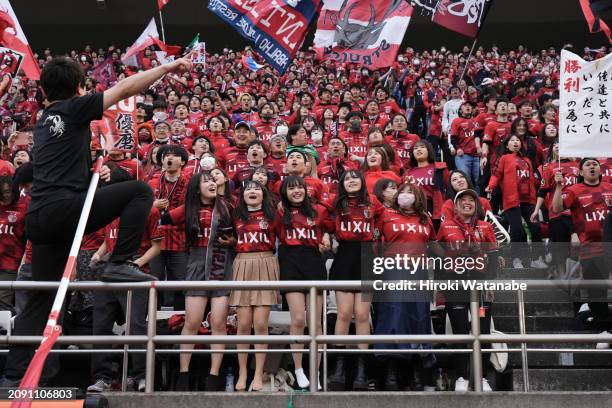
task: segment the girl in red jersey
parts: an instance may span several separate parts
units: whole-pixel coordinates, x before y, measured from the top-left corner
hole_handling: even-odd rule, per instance
[[[552,145],[558,138],[558,129],[556,125],[549,123],[550,124],[545,124],[542,128],[541,132],[539,134],[539,141],[542,146],[544,154],[548,155],[548,151]]]
[[[448,180],[448,170],[445,162],[436,162],[433,148],[429,142],[422,140],[414,144],[411,154],[410,168],[405,171],[404,176],[404,180],[410,183],[413,183],[421,189],[425,196],[427,205],[427,210],[431,215],[434,226],[438,227],[441,216],[441,209],[444,195],[446,192],[446,180]]]
[[[217,186],[217,195],[224,198],[227,202],[231,202],[232,197],[230,183],[229,178],[227,174],[222,168],[216,167],[210,171],[211,176],[212,176]]]
[[[363,174],[364,174],[367,191],[371,193],[377,180],[381,178],[388,178],[400,184],[401,179],[395,172],[391,170],[391,166],[388,155],[384,148],[380,147],[373,147],[368,150],[365,161],[362,167]]]
[[[188,183],[184,204],[164,214],[161,219],[161,224],[184,225],[188,251],[186,281],[200,281],[227,280],[231,279],[232,252],[226,247],[235,243],[235,239],[231,238],[232,221],[228,204],[217,193],[217,184],[209,172],[195,174]],[[226,324],[229,290],[186,290],[185,295],[185,322],[181,335],[196,335],[201,324],[207,304],[210,298],[211,310],[211,326],[213,335],[226,335]],[[211,358],[211,369],[206,381],[206,391],[221,391],[224,387],[224,383],[219,375],[223,354],[213,354]],[[189,391],[189,366],[192,353],[181,353],[180,358],[180,370],[176,387],[177,391]],[[194,344],[180,344],[181,350],[193,350]],[[224,349],[224,344],[213,344],[210,349]]]
[[[457,193],[454,200],[454,214],[441,224],[437,237],[438,242],[447,244],[442,246],[446,251],[448,256],[469,256],[474,259],[481,256],[481,252],[489,252],[495,248],[496,239],[494,230],[490,224],[482,220],[484,214],[480,204],[478,195],[473,189],[466,189]],[[469,316],[469,291],[445,291],[445,310],[449,317],[454,334],[469,334],[470,330]],[[457,354],[454,359],[458,377],[455,383],[455,391],[467,391],[469,384],[469,358],[467,354]],[[447,270],[442,271],[439,280],[469,279],[483,279],[486,271],[483,265],[483,270],[464,271],[468,276]],[[490,302],[484,302],[482,308],[486,314],[481,319],[481,332],[489,335],[491,318],[490,309]],[[484,377],[482,383],[482,391],[493,391]]]
[[[441,215],[441,222],[448,218],[452,218],[454,214],[454,198],[458,192],[470,189],[470,190],[474,190],[474,186],[464,172],[459,170],[454,170],[450,172],[447,190],[447,197],[449,197],[442,206]],[[491,206],[488,199],[480,196],[479,201],[484,212],[483,215],[488,211],[492,211]]]
[[[392,180],[388,179],[382,179],[377,181],[374,187],[374,195],[377,199],[385,208],[389,208],[393,206],[394,200],[397,190],[398,184]]]
[[[207,124],[209,133],[209,138],[216,151],[222,152],[229,147],[229,142],[227,137],[227,133],[224,122],[220,116],[214,116],[209,119]]]
[[[414,184],[403,184],[398,187],[398,193],[391,208],[386,208],[380,217],[377,226],[384,244],[383,257],[394,258],[398,253],[410,257],[422,257],[427,250],[427,243],[435,240],[435,232],[433,224],[427,212],[427,204],[425,196],[419,187]],[[412,291],[398,294],[388,291],[376,293],[375,305],[377,318],[375,330],[375,335],[432,334],[430,314],[430,297],[428,292]],[[379,356],[386,359],[387,370],[384,386],[386,391],[398,391],[400,384],[397,371],[401,361],[405,358],[410,361],[410,354],[400,354],[394,355],[384,354]],[[387,270],[380,276],[384,281],[408,279],[413,280],[428,279],[427,270],[421,268],[414,270]],[[422,389],[418,374],[425,367],[430,367],[433,363],[431,355],[421,358],[412,354],[413,385],[414,389]],[[382,350],[419,348],[430,349],[430,344],[375,344],[373,348]]]
[[[310,200],[314,203],[322,203],[327,197],[328,191],[326,187],[316,176],[316,166],[309,168],[309,163],[313,164],[313,160],[311,160],[309,155],[297,150],[295,150],[288,154],[287,161],[287,174],[303,177],[306,183]],[[280,190],[280,183],[277,182],[275,190]]]
[[[307,192],[307,186],[301,177],[290,175],[283,181],[280,191],[282,206],[278,214],[277,221],[274,225],[275,231],[280,241],[280,245],[278,249],[278,258],[280,269],[280,279],[285,281],[300,280],[313,280],[324,281],[327,277],[327,272],[320,252],[331,250],[331,244],[329,234],[324,231],[330,227],[323,224],[329,219],[324,207],[317,205],[311,205]],[[291,316],[290,335],[303,335],[306,322],[306,313],[309,296],[306,291],[289,290],[284,292]],[[306,388],[310,385],[302,367],[302,353],[293,352],[293,359],[297,381],[300,388]],[[317,317],[317,333],[321,334],[322,295],[317,295],[317,307],[315,312]],[[302,344],[292,344],[291,348],[295,350],[304,349]]]
[[[187,163],[183,169],[183,174],[184,174],[190,177],[199,173],[202,171],[210,171],[215,166],[216,162],[214,154],[215,154],[215,148],[206,136],[199,136],[193,139],[192,148],[193,154],[189,156]]]
[[[371,265],[373,254],[371,243],[374,239],[374,233],[377,217],[382,213],[383,208],[375,199],[371,198],[366,187],[364,176],[358,170],[349,170],[341,177],[338,189],[338,194],[332,207],[335,218],[334,230],[339,246],[330,271],[330,280],[362,280],[362,272],[366,273],[371,271]],[[335,335],[347,335],[353,315],[355,315],[356,334],[367,336],[370,332],[369,320],[370,308],[370,301],[362,296],[361,292],[354,292],[336,291],[336,301],[338,310],[335,331]],[[338,355],[335,371],[330,377],[330,387],[334,390],[344,390],[345,378],[344,356]],[[361,355],[358,360],[357,374],[353,384],[353,390],[364,390],[368,388],[368,384],[365,368],[365,358]],[[360,344],[359,348],[368,349],[368,344]]]
[[[237,255],[233,264],[233,281],[277,281],[279,277],[279,268],[278,261],[274,254],[276,246],[276,234],[272,226],[276,218],[276,214],[267,190],[259,183],[251,180],[244,183],[239,202],[233,213],[234,227],[237,238],[236,251]],[[253,327],[256,335],[267,335],[270,306],[280,303],[279,293],[275,290],[233,290],[230,295],[230,306],[235,306],[237,310],[238,327],[237,335],[249,335]],[[262,353],[256,355],[255,375],[249,388],[255,391],[261,390],[263,386],[263,372],[266,355]],[[248,354],[238,354],[239,366],[239,377],[236,384],[236,390],[242,391],[246,390]],[[267,344],[256,344],[255,349],[267,349]]]
[[[498,185],[501,190],[504,215],[510,226],[510,235],[512,243],[527,242],[522,225],[522,218],[526,221],[531,234],[531,242],[541,242],[540,227],[539,222],[532,222],[530,217],[535,207],[536,197],[535,177],[531,161],[524,155],[520,138],[513,134],[501,143],[504,149],[500,151],[500,157],[496,169],[489,182],[486,192],[491,193]],[[531,261],[531,268],[548,268],[540,257]],[[523,268],[522,261],[516,252],[513,261],[513,267],[518,270]],[[519,247],[513,246],[515,250]]]

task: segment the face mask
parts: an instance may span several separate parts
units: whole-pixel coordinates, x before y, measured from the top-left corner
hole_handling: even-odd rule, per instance
[[[266,113],[261,115],[262,119],[266,120],[270,120],[272,118],[272,114],[268,113]]]
[[[286,136],[288,132],[288,127],[284,125],[280,125],[282,126],[278,126],[276,130],[277,134],[281,135],[282,136]]]
[[[400,193],[398,196],[398,203],[399,207],[403,209],[407,209],[411,208],[415,201],[415,195],[412,193]]]
[[[164,121],[166,120],[168,116],[167,115],[165,112],[155,112],[153,116],[153,121],[155,122]]]
[[[203,170],[209,171],[215,168],[216,162],[215,158],[210,156],[203,156],[200,161],[200,165]]]
[[[313,142],[318,143],[322,141],[323,137],[323,136],[322,132],[318,131],[316,131],[311,133],[311,138]]]
[[[356,121],[351,121],[350,124],[351,129],[356,130],[360,130],[361,128],[361,123]]]

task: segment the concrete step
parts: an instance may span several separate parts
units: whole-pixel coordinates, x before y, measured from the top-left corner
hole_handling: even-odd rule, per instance
[[[597,391],[612,391],[612,369],[575,368],[573,369],[545,369],[540,368],[529,370],[529,378],[530,390],[535,391]],[[518,391],[523,391],[523,375],[521,369],[513,369],[512,374],[513,390]],[[589,406],[584,404],[574,405],[570,405],[563,403],[559,406]],[[607,405],[612,404],[612,400]]]
[[[525,329],[527,333],[541,332],[552,333],[561,331],[566,332],[571,332],[575,326],[575,321],[573,317],[526,316],[525,321]],[[514,317],[502,316],[503,317],[494,316],[494,324],[496,329],[505,333],[516,333],[520,332],[519,320],[518,317]]]
[[[531,368],[541,368],[545,367],[558,368],[586,367],[591,368],[612,368],[612,354],[596,353],[559,353],[537,352],[528,352],[528,366]],[[509,353],[509,366],[518,368],[522,367],[521,358],[521,353]],[[595,348],[594,344],[584,345],[586,347]],[[530,344],[528,347],[533,348]]]
[[[198,408],[204,405],[219,408],[287,408],[291,398],[293,407],[308,408],[369,408],[373,407],[400,408],[412,407],[427,408],[449,407],[458,408],[511,408],[524,407],[553,408],[570,407],[609,408],[612,397],[611,392],[535,392],[525,393],[519,392],[469,393],[440,392],[436,393],[412,392],[306,393],[297,393],[290,398],[287,393],[182,393],[169,392],[152,394],[130,393],[104,393],[111,408],[164,408],[171,407]]]
[[[568,317],[573,318],[574,314],[573,305],[570,303],[531,303],[525,304],[525,315],[532,316],[563,317]],[[505,316],[510,316],[514,317],[518,316],[518,303],[510,302],[499,302],[495,301],[493,305],[493,314],[495,318]]]

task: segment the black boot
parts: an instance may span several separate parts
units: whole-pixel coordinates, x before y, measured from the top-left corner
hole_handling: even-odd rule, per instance
[[[399,391],[399,387],[397,367],[397,359],[390,359],[388,363],[386,377],[384,386],[386,391]]]
[[[190,389],[190,377],[189,372],[179,372],[176,383],[175,384],[175,391],[189,391]]]
[[[209,374],[206,379],[205,390],[205,391],[210,392],[215,392],[224,391],[225,389],[225,385],[223,382],[223,378],[220,377],[222,376]]]
[[[357,372],[355,378],[353,382],[353,391],[365,391],[369,390],[368,379],[366,373],[366,356],[361,355],[358,357],[357,368]]]
[[[424,391],[424,386],[421,379],[421,373],[419,369],[419,367],[413,367],[412,374],[412,387],[411,387],[413,391]]]
[[[335,369],[332,375],[329,376],[328,381],[328,387],[330,391],[344,391],[346,382],[345,367],[345,356],[342,354],[337,354]]]

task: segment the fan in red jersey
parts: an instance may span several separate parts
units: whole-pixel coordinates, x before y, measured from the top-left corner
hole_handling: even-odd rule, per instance
[[[496,120],[497,116],[495,112],[496,111],[497,95],[493,94],[491,95],[487,95],[483,100],[485,105],[486,111],[478,114],[474,119],[475,123],[475,136],[480,138],[481,142],[482,140],[483,132],[489,122]]]
[[[153,204],[162,214],[184,204],[186,189],[189,178],[181,172],[188,159],[187,152],[179,145],[168,145],[160,148],[157,154],[158,162],[162,163],[163,170],[160,175],[149,182],[154,194],[155,199]],[[186,247],[184,232],[180,228],[173,226],[162,226],[163,235],[161,251],[160,255],[151,262],[152,275],[169,280],[184,280],[187,260]],[[167,292],[172,297],[164,301],[169,303],[179,310],[184,310],[184,296],[180,293]]]
[[[365,179],[366,186],[369,193],[373,192],[374,184],[381,178],[387,178],[395,181],[398,183],[402,182],[396,172],[392,171],[389,157],[386,151],[383,147],[373,147],[368,150],[365,162],[362,167]]]
[[[297,150],[290,153],[287,158],[287,171],[288,175],[294,175],[302,177],[306,183],[309,197],[312,203],[322,203],[327,197],[328,191],[325,185],[318,179],[313,177],[312,174],[316,175],[316,167],[309,170],[309,158],[307,154]],[[275,191],[280,191],[280,183],[277,183],[275,187]]]
[[[286,163],[287,159],[285,153],[287,149],[287,142],[284,136],[278,135],[280,134],[276,134],[271,137],[269,145],[270,149],[270,153],[266,160],[266,167],[270,170],[279,175],[282,181],[286,174]]]
[[[395,114],[391,120],[392,130],[390,135],[388,138],[388,142],[393,148],[399,157],[402,167],[406,167],[410,160],[410,150],[415,143],[421,139],[419,135],[408,132],[408,123],[405,116],[401,114]]]
[[[378,202],[382,204],[386,208],[390,208],[393,206],[394,200],[397,190],[398,184],[392,180],[383,178],[377,181],[374,187],[373,195],[377,198]]]
[[[332,250],[329,234],[325,231],[329,228],[328,216],[324,207],[320,205],[312,205],[308,197],[306,184],[302,178],[291,174],[283,181],[280,192],[282,206],[279,212],[274,227],[280,242],[278,250],[278,260],[280,268],[280,280],[288,281],[299,280],[311,280],[324,281],[327,277],[327,273],[321,252]],[[303,335],[306,321],[306,313],[309,296],[306,291],[299,291],[289,290],[284,292],[291,316],[290,335]],[[298,387],[307,388],[310,384],[302,367],[302,353],[293,352],[293,359]],[[317,324],[317,333],[321,334],[321,318],[323,297],[319,294],[317,298],[316,316]],[[291,348],[295,350],[302,350],[304,345],[292,344]]]
[[[328,149],[325,155],[324,154],[325,159],[321,161],[318,167],[318,175],[320,179],[329,191],[330,195],[333,195],[337,193],[338,183],[343,174],[348,170],[358,169],[358,163],[356,162],[348,160],[347,147],[343,140],[337,137],[331,137],[328,142]]]
[[[345,142],[349,149],[348,153],[350,160],[355,161],[360,157],[364,157],[367,151],[366,146],[366,141],[364,128],[362,124],[363,118],[363,114],[357,111],[353,111],[346,115],[347,129],[340,132],[340,138]]]
[[[399,254],[411,257],[421,257],[426,254],[428,242],[435,240],[435,232],[433,224],[427,212],[427,201],[421,189],[414,184],[401,184],[399,188],[392,208],[386,208],[379,218],[377,225],[384,243],[383,256],[393,258]],[[430,303],[428,294],[416,291],[402,293],[383,293],[381,301],[375,303],[378,318],[374,332],[377,335],[405,335],[431,334]],[[432,356],[422,357],[412,357],[411,361],[406,359],[407,354],[380,354],[377,356],[384,359],[387,369],[384,385],[386,391],[397,391],[399,387],[399,366],[406,366],[412,371],[411,376],[418,374],[423,368],[425,362],[431,363]],[[403,280],[419,280],[428,278],[426,269],[419,268],[414,270],[393,269],[384,271],[382,277],[384,281]],[[373,348],[382,350],[419,348],[430,349],[431,344],[375,344]]]
[[[187,281],[219,281],[231,279],[232,251],[227,248],[236,242],[232,235],[232,225],[230,208],[223,198],[218,196],[217,185],[212,175],[208,171],[192,176],[188,184],[184,204],[164,214],[160,223],[177,225],[184,228],[189,250],[186,278]],[[210,300],[211,314],[211,327],[213,335],[227,335],[226,324],[229,290],[188,290],[184,292],[186,297],[185,321],[181,335],[196,335],[201,325],[208,301]],[[211,358],[211,367],[206,382],[206,391],[222,391],[225,384],[219,375],[223,354],[213,354]],[[189,367],[192,353],[181,353],[180,358],[180,368],[175,391],[188,391],[190,382]],[[193,350],[194,344],[180,344],[181,350]],[[225,348],[223,344],[213,344],[210,348],[222,350]]]
[[[541,132],[538,135],[538,139],[543,150],[544,155],[548,155],[549,150],[552,145],[558,138],[558,134],[559,134],[557,125],[552,124],[545,124],[542,128]]]
[[[567,187],[564,192],[564,178],[562,172],[557,171],[554,180],[556,185],[553,197],[552,209],[559,213],[566,209],[570,209],[574,229],[580,240],[580,257],[583,275],[584,279],[608,279],[609,271],[604,259],[604,250],[602,242],[604,222],[612,204],[612,185],[602,181],[600,162],[593,158],[583,158],[579,164],[580,173],[577,184]],[[610,321],[609,303],[607,299],[607,289],[588,289],[589,305],[594,320],[592,324],[593,328],[599,330],[611,330]]]
[[[449,175],[447,190],[447,195],[448,199],[443,203],[441,211],[441,221],[443,222],[445,219],[452,218],[454,214],[454,198],[458,192],[466,190],[475,190],[473,185],[466,174],[459,170],[452,170]],[[483,218],[487,211],[492,211],[489,201],[485,197],[481,197],[478,199],[483,210]]]
[[[465,102],[460,107],[459,112],[459,116],[452,121],[450,134],[451,138],[451,143],[449,147],[451,153],[455,158],[456,168],[462,171],[469,176],[471,182],[478,190],[480,174],[480,166],[481,144],[480,138],[475,134],[476,128],[476,123],[473,118],[473,107],[471,103]]]
[[[510,235],[512,243],[527,242],[527,238],[522,225],[522,219],[526,220],[531,236],[531,242],[537,243],[542,242],[539,222],[532,222],[531,218],[536,202],[536,193],[535,178],[532,163],[523,153],[521,139],[514,134],[503,141],[497,168],[491,178],[486,190],[489,194],[499,185],[502,196],[502,202],[504,214],[510,226]],[[548,267],[540,255],[532,254],[530,267],[543,269]],[[522,270],[523,264],[516,244],[514,248],[513,268]]]
[[[330,272],[330,280],[364,280],[363,274],[371,271],[373,252],[371,244],[374,239],[376,220],[383,210],[379,202],[369,195],[363,174],[356,170],[348,170],[340,178],[337,195],[334,202],[327,205],[334,216],[334,229],[335,237],[339,244]],[[369,318],[371,301],[358,292],[335,291],[338,311],[334,335],[347,335],[354,313],[355,317],[356,334],[364,335],[370,334]],[[338,391],[343,391],[345,382],[345,356],[339,354],[335,369],[329,380],[331,389]],[[364,390],[368,388],[368,383],[365,369],[367,361],[361,355],[358,360],[357,374],[353,384],[353,390]],[[360,344],[359,349],[368,349],[368,344]],[[369,275],[364,278],[369,280]]]
[[[12,178],[8,176],[0,176],[0,280],[7,281],[12,281],[16,279],[19,267],[25,248],[26,241],[25,234],[25,216],[27,209],[29,200],[20,200],[19,191],[17,187],[13,188]],[[0,310],[6,310],[14,312],[14,292],[10,290],[2,290],[0,293]]]
[[[383,130],[376,127],[373,127],[368,130],[367,142],[368,150],[374,147],[382,147],[385,151],[389,160],[390,164],[390,169],[398,175],[402,167],[402,162],[393,147],[389,144],[387,139],[384,135]],[[359,160],[362,160],[365,162],[365,158]]]
[[[253,126],[256,129],[259,136],[259,139],[267,145],[269,144],[271,138],[275,132],[276,121],[274,119],[274,109],[270,103],[265,103],[259,107],[259,118]]]
[[[495,249],[496,238],[493,228],[490,224],[482,220],[484,214],[479,202],[479,195],[473,189],[466,189],[457,193],[454,200],[454,214],[443,221],[437,235],[438,242],[448,244],[442,246],[446,251],[446,256],[461,257],[468,256],[475,260],[483,254]],[[469,334],[470,330],[469,310],[470,306],[469,302],[470,296],[469,291],[445,291],[445,311],[449,317],[453,334]],[[456,354],[454,358],[458,378],[455,384],[455,390],[467,390],[469,385],[469,356],[465,354]],[[460,274],[455,271],[443,270],[438,280],[453,279],[484,279],[486,265],[481,265],[482,269],[467,270]],[[490,334],[491,312],[491,301],[481,303],[481,312],[484,312],[484,316],[480,316],[482,334]],[[493,391],[485,378],[482,382],[482,391]]]
[[[186,176],[190,177],[203,171],[209,171],[216,166],[215,148],[208,137],[204,136],[198,136],[193,141],[191,149],[194,152],[189,157],[187,164],[183,168],[183,172]]]
[[[229,142],[227,136],[227,131],[224,123],[220,116],[213,116],[207,121],[208,132],[208,136],[210,141],[214,147],[215,152],[222,152],[229,147]]]
[[[577,183],[579,174],[579,162],[572,158],[559,158],[559,147],[558,140],[550,147],[547,163],[542,165],[540,171],[542,178],[538,194],[537,202],[533,213],[530,221],[535,222],[542,208],[543,219],[548,222],[548,228],[550,241],[554,243],[552,247],[552,254],[557,277],[564,277],[566,269],[566,258],[570,249],[569,245],[564,245],[561,243],[570,243],[573,228],[570,210],[559,213],[553,211],[553,204],[552,200],[556,184],[554,180],[557,171],[561,171],[563,178],[563,191],[565,191],[568,187]]]
[[[374,100],[369,100],[366,105],[364,118],[367,128],[376,127],[382,130],[384,129],[389,120],[389,116],[385,113],[381,113],[379,107],[378,102]]]
[[[221,156],[228,174],[232,178],[240,170],[249,166],[247,155],[247,148],[251,142],[256,139],[256,134],[251,125],[246,122],[240,122],[235,125],[234,142],[236,144],[232,147],[228,147]]]
[[[278,261],[274,254],[276,246],[276,235],[272,226],[276,218],[276,214],[267,190],[262,185],[255,181],[247,181],[244,185],[241,193],[239,202],[233,214],[234,228],[237,238],[236,251],[237,255],[233,264],[233,281],[277,281],[279,277],[279,268]],[[280,303],[279,293],[275,290],[233,290],[230,295],[229,305],[236,307],[238,323],[237,335],[250,335],[253,327],[256,335],[267,335],[270,306]],[[262,353],[256,354],[255,374],[249,390],[260,391],[263,387],[263,373],[266,355]],[[243,392],[246,388],[248,355],[243,353],[238,355],[239,367],[239,375],[236,385],[236,390]],[[255,349],[267,349],[267,344],[255,344]]]
[[[417,185],[425,195],[428,213],[432,214],[432,219],[435,226],[439,225],[439,221],[441,217],[441,209],[444,195],[446,191],[446,180],[448,180],[448,170],[444,162],[436,162],[433,148],[429,142],[422,140],[414,144],[411,154],[410,168],[406,169],[404,175],[404,180]]]

